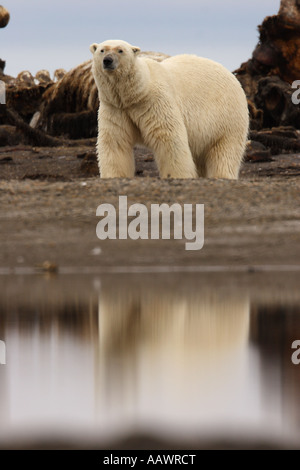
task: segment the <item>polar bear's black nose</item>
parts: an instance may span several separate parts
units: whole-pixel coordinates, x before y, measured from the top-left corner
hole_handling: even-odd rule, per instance
[[[104,69],[105,68],[111,68],[113,63],[113,58],[110,56],[106,56],[103,60]]]

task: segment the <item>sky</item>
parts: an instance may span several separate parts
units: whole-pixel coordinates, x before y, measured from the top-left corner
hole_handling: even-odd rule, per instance
[[[70,69],[91,58],[89,45],[94,42],[98,43],[108,39],[122,39],[144,50],[151,50],[172,55],[184,53],[190,53],[216,60],[232,71],[239,67],[241,63],[249,59],[258,41],[258,33],[257,26],[262,23],[263,19],[278,12],[280,0],[128,0],[124,1],[118,0],[2,0],[2,5],[10,11],[10,21],[6,28],[0,29],[0,58],[6,61],[5,73],[14,76],[24,70],[28,70],[34,75],[38,70],[47,69],[52,76],[56,68]]]

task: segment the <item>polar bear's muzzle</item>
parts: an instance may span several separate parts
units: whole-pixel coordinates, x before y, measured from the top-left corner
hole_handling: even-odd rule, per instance
[[[111,54],[107,54],[103,59],[103,69],[106,70],[115,70],[118,64],[116,58]]]

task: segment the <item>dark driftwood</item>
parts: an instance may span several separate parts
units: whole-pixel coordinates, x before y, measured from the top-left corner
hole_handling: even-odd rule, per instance
[[[27,122],[29,122],[35,112],[41,107],[43,100],[43,96],[49,85],[35,85],[30,86],[23,83],[18,83],[16,79],[10,78],[9,80],[5,75],[4,77],[0,75],[0,79],[6,82],[6,103],[9,108],[13,109]]]
[[[263,22],[258,28],[259,32],[259,42],[253,52],[251,59],[244,63],[235,72],[245,91],[248,99],[251,119],[251,129],[257,129],[274,126],[292,125],[296,128],[300,128],[300,107],[291,102],[291,94],[295,91],[291,86],[295,80],[300,80],[300,0],[281,0],[280,8],[277,15],[266,17]]]
[[[21,118],[16,111],[12,109],[7,107],[6,110],[6,114],[9,122],[13,125],[25,135],[27,141],[31,144],[37,146],[46,146],[50,147],[65,146],[75,146],[80,143],[82,144],[91,145],[95,143],[95,139],[82,139],[78,141],[54,137],[49,135],[42,131],[38,129],[34,129]]]
[[[269,149],[272,155],[284,153],[298,153],[300,150],[300,140],[297,132],[294,128],[290,127],[279,127],[277,128],[267,129],[259,131],[251,131],[249,136],[252,141],[259,142]]]
[[[41,113],[41,118],[39,123],[39,127],[45,130],[50,134],[55,135],[64,135],[73,139],[94,137],[97,133],[97,111],[99,106],[98,93],[91,70],[91,61],[88,61],[71,70],[58,82],[50,86],[44,94],[42,104],[40,109]]]
[[[278,126],[292,126],[298,129],[300,128],[300,106],[295,105],[292,100],[292,95],[295,91],[290,85],[290,84],[282,80],[277,76],[269,76],[259,80],[256,94],[254,99],[256,107],[262,110],[263,115],[262,122],[262,127],[267,128]]]
[[[24,133],[27,139],[31,144],[39,146],[57,146],[62,145],[63,140],[48,135],[41,131],[33,128],[29,125],[21,118],[17,112],[12,109],[7,107],[6,110],[6,114],[8,119],[11,124]]]

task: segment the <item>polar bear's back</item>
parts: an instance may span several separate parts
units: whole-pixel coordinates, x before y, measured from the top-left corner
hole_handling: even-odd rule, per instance
[[[226,133],[239,132],[246,134],[248,130],[248,108],[246,96],[239,82],[233,74],[220,64],[211,60],[193,55],[178,55],[165,60],[159,65],[163,67],[169,78],[169,84],[172,88],[174,97],[179,106],[189,132],[190,142],[199,142],[199,135],[203,134],[203,140],[206,144],[211,145],[207,140],[208,135],[215,141]]]
[[[176,89],[182,93],[187,95],[192,94],[195,98],[195,92],[202,92],[199,97],[203,96],[205,100],[208,92],[210,98],[211,94],[216,98],[221,91],[226,91],[227,97],[232,97],[237,94],[241,95],[244,94],[240,84],[234,75],[222,65],[212,60],[194,55],[176,55],[165,60],[160,64],[170,75],[171,81]]]

